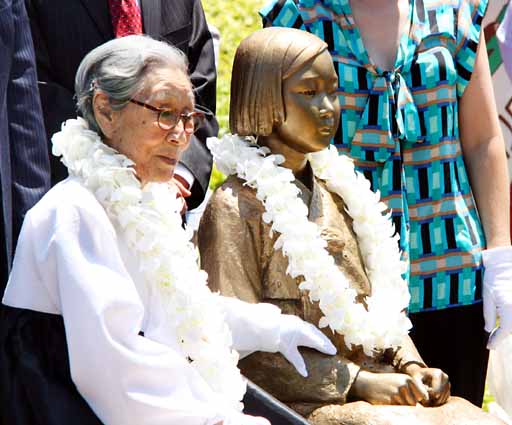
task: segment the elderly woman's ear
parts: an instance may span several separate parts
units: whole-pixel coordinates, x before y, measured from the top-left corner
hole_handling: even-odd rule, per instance
[[[114,125],[115,121],[114,116],[115,118],[116,111],[112,108],[109,97],[104,93],[100,91],[96,91],[93,97],[93,109],[95,118],[100,129],[103,134],[107,139],[111,139],[112,136],[115,129]]]

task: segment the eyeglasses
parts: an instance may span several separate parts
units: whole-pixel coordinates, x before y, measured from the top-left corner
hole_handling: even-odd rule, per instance
[[[145,103],[130,98],[130,102],[156,112],[158,112],[158,116],[157,121],[160,128],[165,131],[173,129],[179,122],[181,120],[183,124],[184,131],[188,134],[192,134],[201,126],[206,116],[201,112],[194,111],[187,113],[181,113],[168,109],[161,109]]]

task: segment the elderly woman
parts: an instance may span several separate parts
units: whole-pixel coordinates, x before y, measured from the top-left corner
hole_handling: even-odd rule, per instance
[[[206,274],[199,270],[194,251],[182,226],[176,197],[167,184],[180,157],[203,116],[194,111],[194,101],[185,58],[175,47],[141,36],[132,36],[108,42],[87,54],[76,75],[76,96],[83,119],[69,120],[54,137],[54,149],[71,172],[69,178],[52,189],[26,216],[8,286],[3,300],[2,359],[3,412],[7,423],[25,425],[107,424],[111,425],[148,424],[229,424],[268,423],[263,419],[240,414],[245,384],[236,366],[239,357],[234,348],[247,352],[256,350],[279,351],[297,365],[302,365],[296,346],[304,344],[332,354],[335,350],[317,329],[266,304],[250,305],[211,294],[206,285]]]

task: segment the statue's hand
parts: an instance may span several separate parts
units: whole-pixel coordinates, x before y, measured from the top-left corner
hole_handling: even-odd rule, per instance
[[[398,373],[374,373],[366,371],[360,371],[354,383],[350,394],[357,399],[366,401],[372,404],[389,405],[415,405],[423,402],[429,398],[426,387],[418,380],[406,374]]]
[[[404,369],[405,374],[406,373],[417,381],[422,382],[427,389],[429,395],[428,399],[422,402],[423,405],[428,406],[438,406],[444,404],[450,396],[450,384],[448,375],[441,370],[442,369],[422,367],[416,364],[412,364]]]

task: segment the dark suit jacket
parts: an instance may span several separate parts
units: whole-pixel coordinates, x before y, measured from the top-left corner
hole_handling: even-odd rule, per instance
[[[40,105],[37,90],[33,47],[23,0],[0,0],[0,192],[1,196],[0,221],[0,295],[3,293],[17,238],[25,213],[44,193],[49,187],[49,165]]]
[[[75,74],[82,59],[89,51],[114,37],[108,5],[108,0],[25,0],[30,21],[36,54],[39,85],[48,140],[58,130],[63,121],[76,116],[76,107],[73,99]],[[214,115],[215,111],[215,93],[216,75],[212,39],[207,26],[200,0],[140,0],[144,32],[157,39],[165,39],[186,53],[189,60],[189,69],[195,90],[197,107],[208,114],[207,124],[197,132],[181,161],[194,175],[195,181],[192,191],[192,197],[187,199],[189,209],[199,205],[207,189],[212,162],[211,155],[205,145],[206,137],[216,135],[218,128]],[[67,171],[57,158],[51,156],[52,185],[68,176]]]

